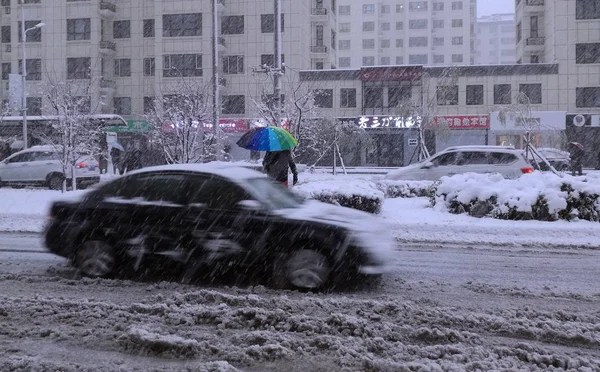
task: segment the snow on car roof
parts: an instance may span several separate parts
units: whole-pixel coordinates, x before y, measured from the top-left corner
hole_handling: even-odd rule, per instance
[[[175,171],[198,172],[214,174],[223,177],[234,180],[243,180],[260,177],[267,177],[262,173],[257,171],[243,166],[225,162],[213,162],[209,163],[174,164],[149,167],[130,172],[128,174],[134,174],[150,172],[171,171]]]

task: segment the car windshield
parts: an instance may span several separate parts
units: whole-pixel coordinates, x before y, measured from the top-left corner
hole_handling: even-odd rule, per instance
[[[253,178],[246,181],[252,193],[256,195],[259,200],[267,205],[269,209],[275,209],[298,208],[303,202],[302,198],[283,187],[276,184],[268,178]]]

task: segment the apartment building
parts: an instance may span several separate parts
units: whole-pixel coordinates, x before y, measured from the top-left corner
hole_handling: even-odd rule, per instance
[[[18,73],[22,55],[20,23],[24,11],[26,29],[44,22],[44,27],[26,33],[28,115],[51,114],[51,109],[44,93],[48,84],[70,81],[81,87],[81,94],[89,95],[91,107],[95,112],[119,114],[130,120],[141,119],[149,111],[156,97],[176,93],[182,84],[211,85],[213,71],[212,50],[213,0],[77,0],[55,1],[27,0],[2,0],[0,4],[2,87],[0,93],[5,100],[9,97],[8,81],[10,73]],[[257,112],[254,102],[273,90],[272,77],[255,68],[262,65],[274,66],[274,0],[218,0],[220,81],[222,105],[221,114],[224,119],[256,118]],[[286,66],[285,82],[297,81],[297,71],[306,69],[333,68],[335,63],[335,0],[314,0],[310,1],[281,1],[282,17],[282,58]]]
[[[516,53],[516,31],[515,14],[495,14],[487,16],[479,17],[477,21],[476,31],[477,37],[476,41],[475,64],[479,65],[500,64],[513,64],[517,62]]]
[[[398,0],[338,0],[337,28],[338,32],[338,68],[357,68],[364,66],[417,64],[426,65],[468,65],[475,63],[475,45],[477,5],[475,0],[433,0],[420,1]]]

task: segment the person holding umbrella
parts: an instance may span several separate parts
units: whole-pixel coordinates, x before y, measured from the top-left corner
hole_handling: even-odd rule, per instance
[[[286,130],[282,128],[269,126],[267,127],[253,128],[244,134],[236,144],[243,148],[254,151],[265,151],[267,152],[263,161],[263,167],[265,171],[270,177],[288,187],[288,174],[290,168],[293,174],[293,184],[295,185],[298,181],[298,174],[295,162],[294,162],[291,150],[297,145],[297,140]]]

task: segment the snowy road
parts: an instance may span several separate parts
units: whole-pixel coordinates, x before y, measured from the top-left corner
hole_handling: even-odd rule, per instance
[[[502,246],[420,245],[400,245],[393,270],[379,287],[319,295],[272,291],[259,286],[232,288],[223,285],[194,287],[176,283],[78,279],[60,258],[43,253],[40,238],[34,234],[0,234],[0,370],[89,370],[93,371],[130,370],[179,370],[310,371],[365,370],[376,371],[419,370],[477,370],[504,369],[548,370],[552,365],[559,370],[600,371],[600,250],[553,247],[549,249]]]

